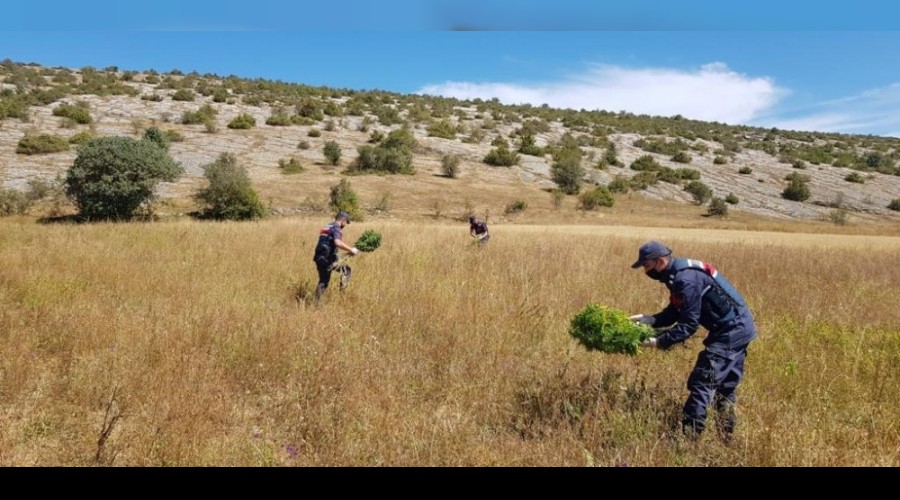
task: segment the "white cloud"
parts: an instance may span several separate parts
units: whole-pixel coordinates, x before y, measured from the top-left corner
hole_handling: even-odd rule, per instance
[[[760,124],[787,130],[833,132],[857,134],[873,134],[900,137],[897,131],[900,130],[900,83],[895,83],[884,87],[867,90],[855,95],[821,102],[804,113],[794,113],[792,117],[771,118]]]
[[[614,66],[593,66],[585,73],[561,81],[535,84],[451,82],[424,86],[417,93],[469,99],[479,98],[486,99],[497,98],[508,105],[528,103],[537,106],[545,103],[552,107],[559,108],[617,111],[663,116],[681,115],[693,119],[738,124],[747,123],[773,107],[785,92],[766,77],[751,77],[734,72],[723,63],[711,63],[692,71],[666,68],[652,68],[636,69]]]

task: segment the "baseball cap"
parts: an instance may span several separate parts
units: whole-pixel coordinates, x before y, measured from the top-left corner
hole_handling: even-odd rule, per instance
[[[657,241],[649,241],[641,246],[639,249],[639,254],[638,259],[631,267],[636,269],[642,266],[645,262],[649,260],[671,255],[671,250],[663,244]]]

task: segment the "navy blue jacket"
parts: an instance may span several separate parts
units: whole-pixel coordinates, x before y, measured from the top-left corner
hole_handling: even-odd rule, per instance
[[[701,325],[709,332],[703,343],[709,351],[729,357],[756,337],[756,330],[751,313],[743,298],[728,281],[723,278],[713,266],[699,261],[687,259],[673,259],[658,279],[670,290],[670,303],[664,310],[654,315],[654,327],[675,326],[659,334],[657,340],[659,347],[666,349],[691,337]]]

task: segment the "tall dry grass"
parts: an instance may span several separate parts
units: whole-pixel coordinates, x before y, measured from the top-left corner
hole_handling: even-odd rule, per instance
[[[357,222],[344,231],[351,242],[369,227],[385,235],[380,250],[353,258],[353,280],[343,295],[333,286],[319,310],[297,296],[310,291],[317,277],[310,257],[320,221],[286,219],[253,223],[199,223],[64,225],[0,224],[0,465],[109,465],[132,466],[227,465],[507,465],[851,465],[900,466],[900,267],[900,240],[824,236],[805,244],[792,236],[689,230],[662,234],[679,255],[712,261],[745,294],[757,318],[761,336],[750,348],[746,377],[739,391],[737,440],[725,447],[709,432],[697,443],[684,442],[671,428],[679,421],[685,386],[703,331],[682,348],[630,357],[586,352],[567,335],[568,320],[590,300],[634,312],[653,313],[667,301],[663,287],[629,268],[638,247],[653,231],[584,227],[492,226],[493,239],[485,249],[471,245],[467,225]]]

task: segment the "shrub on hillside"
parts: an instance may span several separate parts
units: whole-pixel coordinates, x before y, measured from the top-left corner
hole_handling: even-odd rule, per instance
[[[53,109],[52,115],[68,118],[80,124],[89,124],[92,122],[92,118],[89,112],[89,107],[87,103],[79,102],[73,105],[66,103],[61,104]]]
[[[739,203],[739,198],[733,193],[729,193],[725,198],[725,202],[732,205],[735,205]]]
[[[344,211],[348,213],[353,220],[362,220],[362,211],[359,204],[359,200],[348,179],[341,179],[339,183],[331,187],[330,192],[330,206],[334,212]]]
[[[305,171],[305,169],[299,160],[293,157],[286,160],[284,159],[279,160],[279,167],[283,174],[289,175],[294,174],[301,173]]]
[[[29,155],[55,153],[65,151],[69,149],[69,143],[67,139],[62,137],[44,134],[24,137],[18,142],[16,153]]]
[[[149,141],[137,140],[127,137],[101,137],[84,143],[79,147],[77,156],[72,167],[68,170],[65,181],[66,194],[73,201],[82,217],[91,220],[120,220],[130,218],[142,204],[151,200],[156,186],[161,181],[175,181],[184,171],[169,155],[166,150]]]
[[[614,197],[607,187],[603,186],[599,186],[591,190],[586,191],[579,196],[579,207],[583,210],[594,210],[599,207],[612,207],[614,203]]]
[[[0,188],[0,216],[21,215],[26,214],[32,204],[33,200],[28,197],[25,193],[15,189]]]
[[[459,167],[461,160],[458,155],[443,155],[441,163],[441,168],[443,175],[449,178],[456,178],[459,171]]]
[[[782,192],[782,197],[789,200],[801,202],[810,198],[810,190],[808,186],[808,181],[801,177],[792,177],[789,184]]]
[[[172,97],[172,101],[185,101],[187,102],[195,100],[195,94],[191,89],[181,88],[174,93]]]
[[[339,145],[336,141],[326,141],[323,148],[323,152],[324,156],[329,164],[333,165],[337,165],[339,164],[342,153],[341,149]]]
[[[888,204],[887,208],[893,211],[900,211],[900,198],[896,198],[898,199],[894,199]]]
[[[518,164],[520,160],[519,156],[515,151],[510,151],[506,145],[501,145],[493,149],[484,157],[483,162],[490,165],[499,166],[510,166]]]
[[[856,172],[851,172],[844,177],[845,181],[854,183],[858,183],[862,184],[865,183],[865,178]]]
[[[685,186],[684,190],[691,194],[697,204],[701,205],[707,202],[713,196],[712,190],[705,184],[701,181],[694,180],[690,182]]]
[[[506,205],[503,213],[508,214],[520,213],[526,210],[528,205],[524,200],[516,200]]]
[[[209,182],[208,186],[197,193],[196,198],[203,206],[201,212],[204,217],[225,220],[245,220],[261,218],[265,216],[266,210],[252,186],[250,179],[245,168],[238,164],[235,155],[228,153],[222,153],[216,161],[203,167],[204,175]]]
[[[683,163],[688,164],[686,163],[691,163],[692,159],[691,155],[684,151],[679,151],[672,156],[671,160],[676,162]]]
[[[728,205],[725,200],[719,197],[712,197],[708,205],[707,214],[711,216],[718,216],[723,217],[727,215],[728,211]]]
[[[618,176],[607,184],[607,189],[612,193],[627,193],[629,190],[629,184],[628,179],[622,176]]]
[[[748,166],[743,166],[745,167],[741,167],[738,171],[739,174],[742,174],[747,175],[752,173],[753,169],[752,168]]]
[[[68,142],[71,144],[81,144],[96,137],[94,133],[89,130],[84,130],[68,138]]]
[[[441,121],[430,124],[428,128],[428,136],[449,139],[455,139],[458,132],[458,127],[454,125],[448,120],[441,120]]]
[[[170,144],[168,136],[156,127],[149,127],[144,133],[142,139],[149,141],[166,150],[170,149],[169,148]]]
[[[249,129],[255,126],[256,122],[255,118],[251,115],[246,113],[242,113],[236,117],[227,124],[227,127],[233,129]]]
[[[713,164],[718,165],[723,165],[727,163],[727,158],[723,156],[717,155],[716,155],[713,161]],[[744,167],[740,170],[743,170],[743,168],[750,168],[748,167]]]
[[[662,167],[654,158],[652,155],[643,155],[632,162],[630,166],[631,170],[642,171],[659,171]]]

